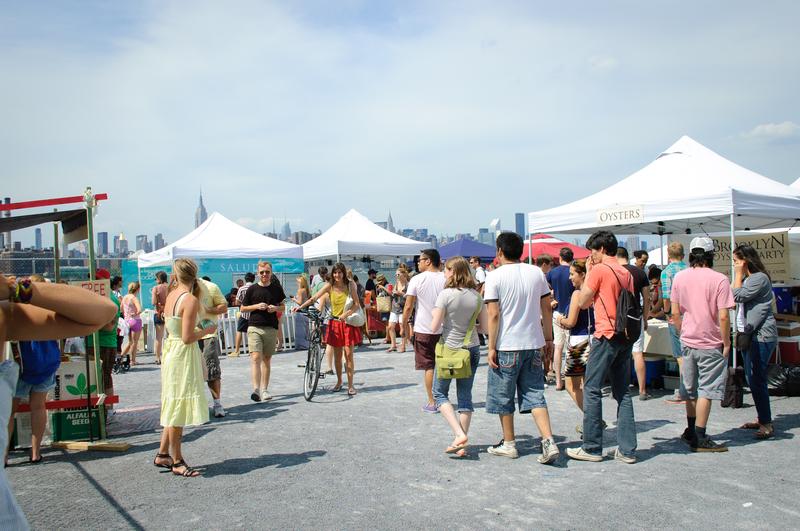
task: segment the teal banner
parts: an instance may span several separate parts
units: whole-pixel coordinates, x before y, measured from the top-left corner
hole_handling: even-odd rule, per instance
[[[222,259],[194,259],[198,266],[200,277],[209,277],[220,289],[225,297],[236,284],[236,280],[244,278],[245,273],[250,272],[257,273],[258,259],[242,259],[238,258]],[[144,308],[152,308],[151,299],[151,290],[156,284],[155,276],[158,271],[165,271],[169,277],[172,270],[171,265],[148,267],[139,269],[136,260],[128,260],[122,263],[122,273],[123,279],[122,294],[127,293],[127,284],[137,280],[141,282],[140,300]],[[302,259],[296,258],[265,258],[273,267],[273,271],[279,279],[285,279],[287,275],[293,277],[304,272],[304,263]],[[286,292],[293,293],[295,289],[293,285]]]

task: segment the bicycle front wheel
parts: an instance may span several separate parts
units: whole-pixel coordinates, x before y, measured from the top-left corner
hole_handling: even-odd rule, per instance
[[[310,401],[314,395],[317,387],[320,374],[320,343],[312,342],[309,347],[304,376],[304,396],[307,401]]]

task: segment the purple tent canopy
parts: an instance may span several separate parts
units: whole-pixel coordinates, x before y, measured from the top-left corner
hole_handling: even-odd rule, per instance
[[[486,262],[494,259],[496,255],[496,248],[473,240],[461,239],[444,245],[439,248],[440,255],[442,259],[447,259],[454,256],[462,256],[468,258],[471,256],[477,256]]]

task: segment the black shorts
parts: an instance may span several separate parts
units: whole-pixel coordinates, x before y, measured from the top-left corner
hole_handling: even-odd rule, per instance
[[[246,333],[249,325],[249,321],[245,318],[239,317],[237,323],[237,331],[240,332]]]
[[[153,319],[155,325],[164,325],[165,323],[163,316],[163,314],[161,314],[155,313]]]

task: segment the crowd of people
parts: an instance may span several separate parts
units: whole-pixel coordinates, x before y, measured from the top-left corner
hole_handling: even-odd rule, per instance
[[[636,462],[637,437],[631,385],[631,365],[635,371],[639,400],[652,399],[646,385],[643,341],[649,318],[666,320],[681,382],[671,401],[685,403],[686,427],[680,436],[692,452],[723,452],[728,449],[706,431],[712,403],[724,397],[734,336],[756,407],[757,418],[743,425],[761,439],[774,436],[765,372],[777,342],[771,281],[755,249],[745,244],[733,249],[734,281],[713,270],[714,246],[710,237],[695,237],[690,244],[687,265],[681,243],[668,245],[669,263],[665,268],[647,267],[647,254],[634,251],[634,264],[611,232],[603,230],[592,233],[586,245],[591,255],[585,260],[575,260],[571,249],[564,247],[557,258],[538,256],[535,265],[522,262],[523,240],[514,233],[501,233],[496,240],[496,259],[484,269],[479,257],[442,259],[436,249],[422,250],[413,273],[403,264],[396,271],[394,284],[370,269],[365,287],[342,262],[320,268],[311,281],[298,276],[293,312],[314,305],[326,316],[324,343],[329,354],[329,372],[337,376],[332,392],[344,389],[350,397],[356,396],[354,350],[364,338],[363,311],[373,305],[386,327],[387,352],[403,352],[412,344],[415,369],[421,372],[425,399],[421,411],[441,414],[453,436],[444,451],[456,458],[468,456],[475,376],[480,369],[480,346],[487,346],[486,412],[499,418],[501,440],[488,448],[488,454],[516,459],[515,412],[529,413],[542,439],[539,463],[552,463],[560,457],[544,393],[549,380],[557,391],[566,390],[583,416],[577,428],[583,445],[565,450],[569,458],[591,462],[603,461],[604,433],[602,390],[608,382],[617,407],[615,460],[628,464]],[[150,297],[154,310],[156,364],[161,364],[161,442],[153,464],[188,478],[201,473],[187,464],[180,445],[184,428],[209,421],[208,387],[214,417],[226,416],[221,401],[221,372],[217,320],[232,305],[240,307],[235,349],[238,353],[245,334],[250,355],[253,402],[268,401],[272,358],[280,342],[280,320],[289,297],[265,260],[225,297],[211,279],[199,277],[197,265],[191,259],[176,259],[170,280],[160,271]],[[135,366],[142,314],[138,282],[130,282],[126,296],[120,294],[121,279],[99,269],[97,277],[109,279],[113,293],[106,299],[85,290],[32,278],[19,281],[0,276],[0,344],[13,339],[21,374],[14,360],[0,363],[3,419],[12,434],[14,413],[23,399],[29,402],[32,413],[31,463],[40,461],[47,393],[52,389],[60,355],[56,340],[99,332],[97,350],[89,340],[86,354],[103,359],[103,387],[106,395],[114,395],[111,368],[120,355],[121,336],[129,338],[123,352]],[[469,370],[455,381],[455,404],[450,401],[452,379],[436,373],[443,352],[460,352]],[[629,299],[635,301],[637,334],[619,325],[632,319],[620,313]],[[8,508],[1,518],[21,518],[5,483],[0,486]]]

